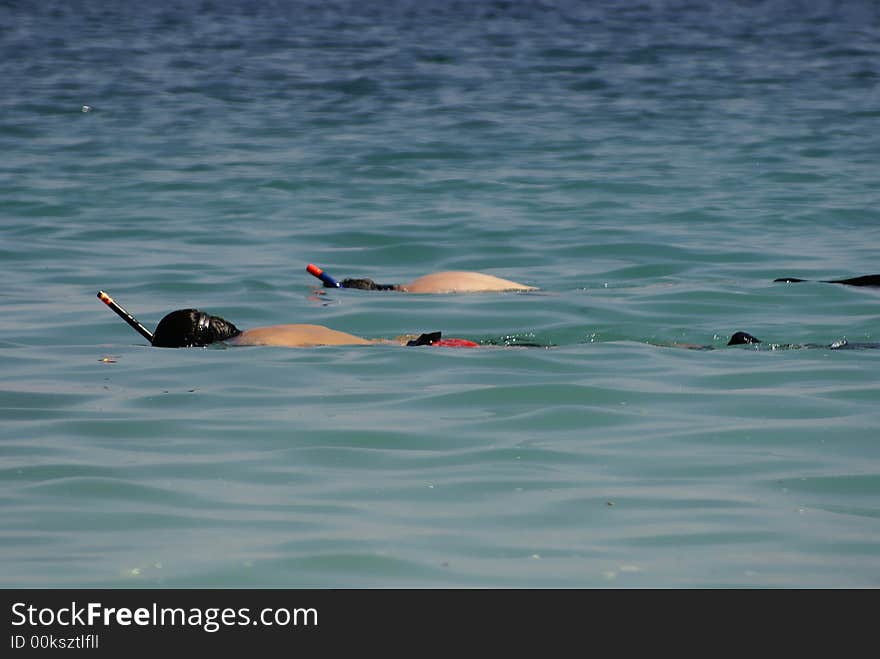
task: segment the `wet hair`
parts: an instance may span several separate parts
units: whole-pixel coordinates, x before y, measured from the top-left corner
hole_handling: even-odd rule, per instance
[[[188,347],[205,346],[218,341],[223,341],[237,336],[242,333],[235,325],[219,317],[210,315],[196,309],[185,309],[174,311],[166,315],[159,323],[153,335],[152,345],[156,347]]]
[[[399,285],[377,284],[373,280],[368,278],[358,279],[349,278],[342,281],[340,285],[344,288],[348,288],[366,290],[376,290],[380,291],[391,290],[399,290]],[[327,285],[325,282],[325,288]]]
[[[754,344],[761,343],[761,341],[752,335],[742,331],[738,331],[732,335],[727,345],[735,345]]]

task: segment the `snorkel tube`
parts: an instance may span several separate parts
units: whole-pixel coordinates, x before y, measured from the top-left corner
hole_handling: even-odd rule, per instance
[[[134,329],[152,344],[153,334],[137,321],[133,316],[117,303],[107,294],[103,291],[98,291],[97,297],[124,320]]]
[[[342,288],[343,286],[331,276],[315,265],[311,263],[307,265],[306,271],[321,280],[326,286],[334,288]]]

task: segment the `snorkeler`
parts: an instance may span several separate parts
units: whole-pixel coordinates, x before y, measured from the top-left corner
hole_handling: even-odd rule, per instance
[[[220,317],[211,315],[196,309],[185,309],[173,311],[162,318],[154,332],[150,332],[128,312],[103,291],[98,291],[98,298],[149,341],[152,346],[172,348],[205,346],[217,343],[233,346],[269,346],[302,347],[341,345],[395,344],[408,346],[479,347],[477,343],[464,339],[443,339],[441,332],[424,333],[419,336],[407,335],[391,339],[367,339],[319,325],[305,324],[288,324],[241,330],[232,323]]]
[[[537,288],[483,273],[466,271],[446,271],[429,274],[418,278],[406,284],[378,284],[371,279],[365,278],[357,279],[353,278],[345,279],[339,282],[314,264],[309,264],[306,269],[312,275],[320,279],[325,287],[334,288],[350,288],[364,290],[389,291],[397,291],[420,294],[463,293],[517,291],[529,291],[538,290]]]
[[[769,350],[784,350],[810,348],[817,348],[835,350],[880,349],[880,343],[870,342],[849,342],[845,339],[828,344],[791,344],[765,343],[750,333],[742,331],[737,331],[730,336],[726,346],[737,346],[762,344]],[[710,345],[675,342],[671,344],[653,344],[662,347],[671,347],[702,351],[710,351],[720,349],[715,345]]]
[[[441,332],[399,336],[394,339],[367,339],[320,325],[306,324],[286,324],[241,330],[229,321],[196,309],[176,310],[163,317],[157,326],[155,332],[151,332],[102,290],[97,297],[109,307],[155,347],[200,347],[218,343],[233,346],[255,346],[312,347],[316,346],[390,344],[411,346],[466,347],[481,347],[478,343],[466,339],[454,338],[444,339]],[[880,349],[880,343],[860,342],[852,343],[842,340],[829,345],[807,344],[801,345],[767,344],[771,349],[814,348],[839,349]],[[762,344],[761,340],[746,332],[738,331],[730,337],[727,346]],[[676,343],[674,347],[701,350],[712,350],[716,347]],[[543,344],[518,342],[505,344],[509,347],[551,347]]]
[[[863,287],[880,287],[880,274],[875,274],[871,275],[865,275],[846,279],[830,280],[817,280],[821,283],[830,283]],[[815,280],[808,280],[791,277],[774,278],[774,282],[789,283],[807,282]]]
[[[785,349],[814,348],[822,348],[834,350],[849,349],[880,349],[880,343],[874,342],[849,342],[845,339],[829,344],[768,344],[772,350]],[[731,337],[727,346],[737,345],[760,344],[764,343],[759,339],[745,331],[737,331]]]

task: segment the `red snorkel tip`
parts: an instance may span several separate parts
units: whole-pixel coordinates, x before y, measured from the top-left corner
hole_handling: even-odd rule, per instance
[[[341,288],[342,285],[316,265],[310,263],[307,266],[306,271],[322,281],[326,286],[336,288]]]

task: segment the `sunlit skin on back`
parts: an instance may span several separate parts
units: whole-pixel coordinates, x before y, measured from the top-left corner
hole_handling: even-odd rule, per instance
[[[410,293],[424,294],[487,292],[518,291],[529,291],[538,289],[517,282],[478,272],[462,271],[446,271],[429,274],[418,278],[409,283],[400,286],[400,290]]]
[[[266,346],[305,347],[328,345],[364,345],[378,342],[319,325],[305,324],[286,324],[281,325],[262,327],[245,330],[239,335],[225,342],[230,345],[247,346],[259,345]]]

